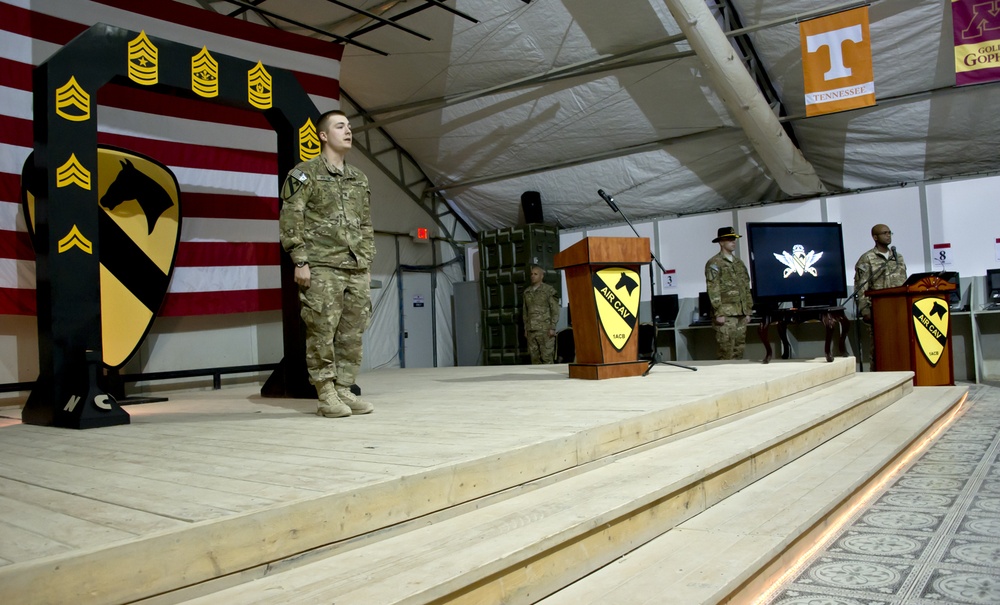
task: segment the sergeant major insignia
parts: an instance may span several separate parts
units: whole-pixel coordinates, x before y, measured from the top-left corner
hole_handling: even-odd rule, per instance
[[[127,59],[129,79],[141,85],[153,85],[158,83],[158,49],[147,36],[143,30],[139,35],[128,43]]]
[[[248,100],[251,105],[262,110],[271,109],[273,99],[272,82],[272,77],[262,63],[258,62],[248,73],[247,85],[248,89]]]
[[[637,324],[640,289],[640,278],[636,271],[620,267],[608,267],[594,273],[592,279],[595,300],[599,321],[606,336],[617,351],[621,351],[628,341]]]
[[[200,52],[192,57],[191,62],[191,86],[193,91],[200,96],[207,98],[213,98],[218,96],[219,92],[219,65],[212,55],[208,52],[206,47],[203,47]]]

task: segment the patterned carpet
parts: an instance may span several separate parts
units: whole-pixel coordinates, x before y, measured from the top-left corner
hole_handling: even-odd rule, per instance
[[[801,571],[766,602],[772,605],[918,605],[946,603],[1000,605],[1000,386],[971,385],[967,411],[906,471],[890,483],[833,538]]]

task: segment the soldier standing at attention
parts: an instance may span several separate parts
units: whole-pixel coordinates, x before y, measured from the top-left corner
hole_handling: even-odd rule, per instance
[[[543,281],[545,271],[539,265],[531,265],[530,284],[522,293],[524,327],[532,364],[553,364],[555,359],[555,329],[560,315],[560,305],[554,288]]]
[[[887,225],[877,224],[871,228],[871,235],[876,245],[861,255],[855,266],[854,286],[858,291],[858,311],[867,329],[869,342],[869,356],[872,369],[875,370],[874,346],[872,328],[871,299],[864,293],[869,290],[877,290],[901,286],[907,281],[907,270],[902,254],[898,254],[892,246],[892,232]]]
[[[720,252],[709,259],[705,267],[707,290],[712,305],[713,325],[717,342],[717,356],[719,360],[742,359],[744,352],[746,336],[746,327],[752,311],[752,302],[748,269],[743,262],[733,255],[739,236],[731,226],[718,229],[718,236],[711,241],[720,245]]]
[[[374,234],[370,213],[370,192],[367,176],[344,160],[352,145],[352,132],[346,116],[341,110],[325,112],[317,122],[317,131],[322,147],[318,156],[299,164],[289,172],[281,191],[282,205],[279,222],[281,243],[295,264],[294,280],[299,287],[300,312],[306,328],[306,362],[310,381],[318,392],[318,416],[341,417],[372,412],[373,406],[350,391],[359,371],[362,357],[362,336],[370,318],[370,268],[375,253]]]

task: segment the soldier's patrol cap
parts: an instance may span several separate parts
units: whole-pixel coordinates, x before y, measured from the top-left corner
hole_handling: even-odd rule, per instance
[[[726,239],[737,239],[742,237],[737,234],[734,228],[730,226],[731,227],[723,227],[718,229],[718,234],[716,238],[712,240],[712,243],[717,243],[721,240]]]

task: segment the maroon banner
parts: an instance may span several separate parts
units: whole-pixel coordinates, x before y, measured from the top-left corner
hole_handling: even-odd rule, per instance
[[[956,86],[967,85],[1000,80],[1000,0],[952,0],[953,26],[955,57]]]

